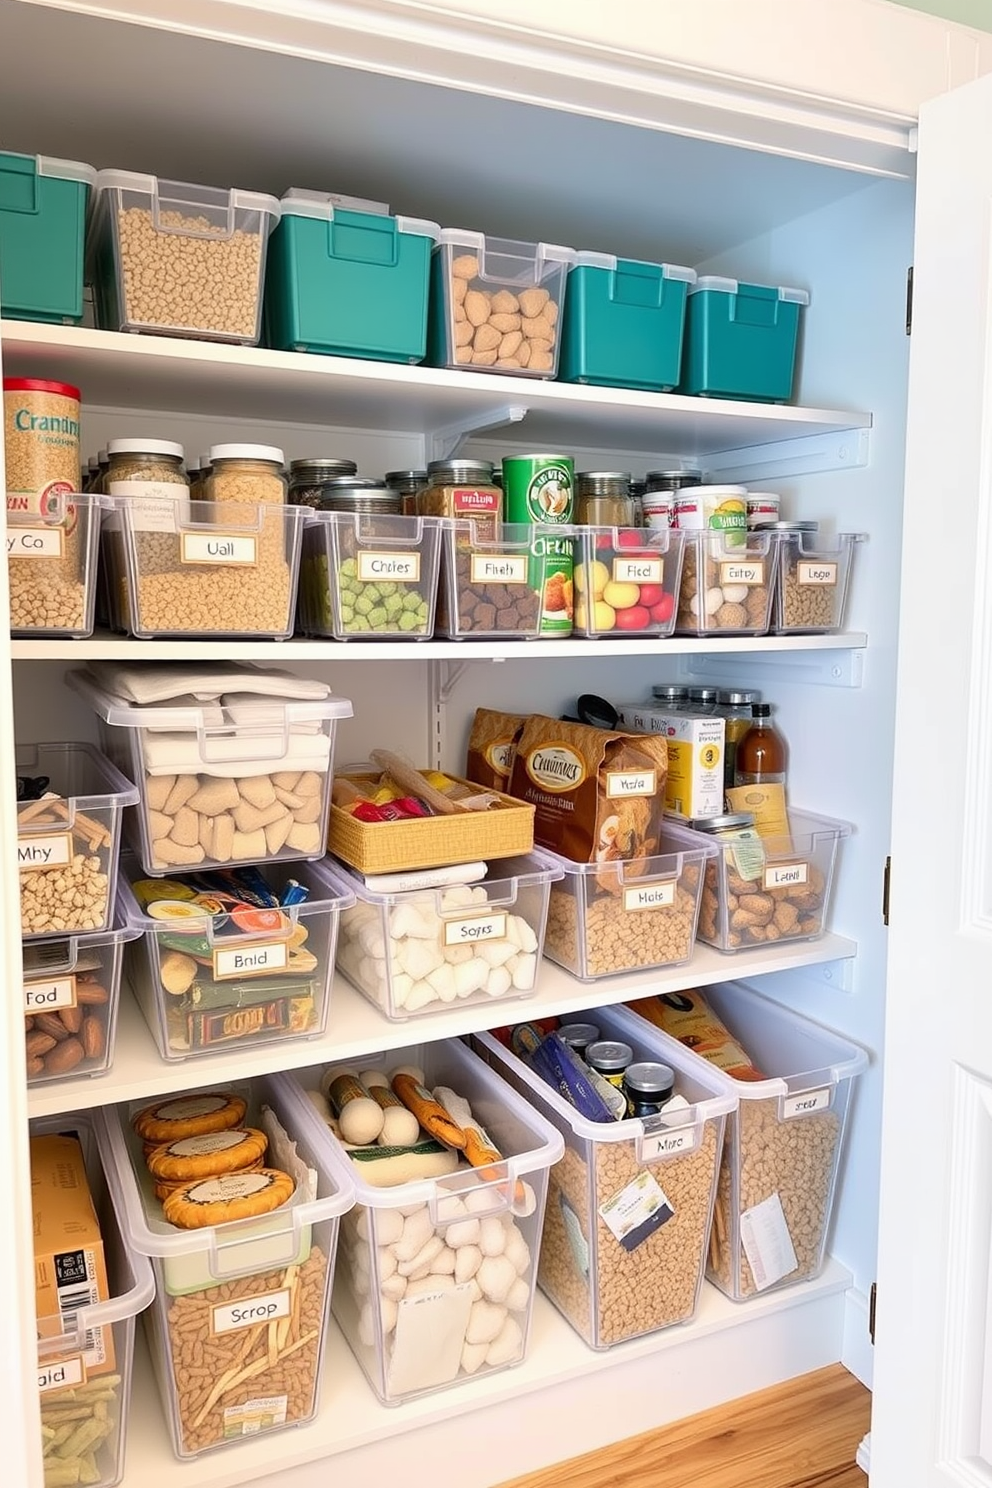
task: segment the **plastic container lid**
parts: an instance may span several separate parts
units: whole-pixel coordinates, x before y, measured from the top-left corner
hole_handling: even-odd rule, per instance
[[[630,259],[618,259],[617,255],[588,250],[578,250],[574,256],[574,263],[569,267],[593,267],[615,272],[621,264],[626,268],[630,266],[661,270],[662,277],[694,284],[698,276],[692,268],[672,264]]]
[[[292,188],[284,194],[281,204],[281,215],[311,218],[330,222],[334,220],[335,208],[386,218],[390,217],[388,204],[335,194]],[[393,219],[398,232],[427,237],[436,242],[441,238],[441,227],[434,221],[396,215]]]
[[[147,174],[111,168],[97,172],[95,188],[99,195],[110,189],[128,190],[191,206],[213,205],[217,207],[233,206],[236,210],[265,212],[278,221],[282,209],[278,199],[267,194],[236,188],[216,188],[193,183],[183,183]],[[214,202],[207,200],[212,195]]]
[[[81,398],[80,390],[75,386],[61,382],[30,378],[12,378],[3,378],[3,391],[18,391],[46,393],[66,397],[79,402]]]
[[[779,300],[806,306],[811,302],[809,292],[796,288],[760,285],[717,276],[701,276],[688,290],[689,295],[705,291],[713,291],[730,294],[737,294],[743,284],[744,290],[751,289],[766,290],[777,295]]]
[[[209,451],[207,459],[211,463],[219,460],[232,459],[250,459],[275,463],[282,467],[284,463],[284,452],[281,448],[264,445],[232,443],[215,445]]]
[[[568,265],[575,264],[576,251],[563,245],[490,237],[477,231],[457,228],[440,229],[437,244],[473,248],[479,253],[484,255],[488,244],[492,251],[505,255],[514,255],[526,258],[558,262]]]
[[[112,441],[108,444],[107,455],[134,453],[145,453],[169,456],[180,460],[184,459],[184,447],[178,443],[154,439],[127,438]]]
[[[81,162],[40,155],[19,154],[15,152],[0,152],[0,159],[18,159],[32,162],[38,176],[81,182],[91,187],[95,186],[98,174],[95,168]]]
[[[689,820],[688,826],[695,831],[706,833],[715,833],[725,830],[753,826],[755,818],[752,813],[729,813],[707,818],[693,818]]]
[[[86,700],[98,717],[112,726],[150,729],[157,731],[189,731],[207,736],[217,733],[222,741],[231,737],[231,722],[236,725],[238,735],[250,736],[258,729],[269,737],[273,728],[353,716],[352,703],[345,698],[329,696],[320,700],[285,699],[277,697],[239,694],[230,709],[218,700],[174,705],[132,703],[105,690],[87,672],[73,671],[65,674],[66,684]],[[134,802],[139,797],[135,789]]]

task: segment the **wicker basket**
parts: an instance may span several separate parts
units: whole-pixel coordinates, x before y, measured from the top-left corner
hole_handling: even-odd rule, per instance
[[[357,820],[347,811],[331,804],[327,850],[363,874],[395,872],[454,865],[479,860],[488,862],[533,851],[535,808],[498,792],[486,792],[498,796],[498,803],[485,812],[469,812],[383,823],[368,823]],[[370,777],[350,775],[340,777],[357,781]]]

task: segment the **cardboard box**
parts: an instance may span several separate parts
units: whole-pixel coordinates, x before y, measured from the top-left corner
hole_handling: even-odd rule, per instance
[[[721,716],[667,710],[649,705],[625,705],[620,711],[620,720],[623,726],[634,731],[664,735],[668,743],[668,768],[665,790],[665,815],[686,820],[721,815],[724,810],[724,779],[725,721]]]

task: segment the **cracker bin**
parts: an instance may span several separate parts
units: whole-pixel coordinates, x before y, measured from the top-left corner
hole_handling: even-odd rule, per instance
[[[328,1143],[321,1143],[300,1094],[282,1074],[224,1087],[248,1100],[245,1123],[258,1128],[263,1106],[269,1106],[294,1143],[299,1160],[316,1173],[316,1198],[309,1199],[298,1189],[291,1200],[270,1214],[188,1231],[166,1223],[131,1122],[148,1100],[102,1109],[110,1150],[109,1176],[128,1246],[140,1256],[150,1258],[155,1280],[155,1303],[145,1318],[148,1342],[176,1457],[188,1459],[260,1433],[306,1424],[317,1412],[327,1331],[327,1300],[335,1263],[339,1219],[351,1206],[355,1195],[349,1171]],[[175,1096],[196,1108],[206,1093],[186,1092]],[[280,1326],[256,1320],[259,1309]]]
[[[740,983],[708,985],[704,994],[708,1004],[766,1078],[758,1082],[733,1079],[690,1051],[687,1057],[716,1077],[739,1104],[728,1120],[717,1193],[708,1279],[734,1301],[813,1278],[822,1270],[854,1079],[868,1067],[868,1055],[861,1047]]]
[[[112,1488],[120,1481],[124,1471],[136,1318],[153,1301],[154,1282],[149,1259],[127,1247],[123,1214],[110,1180],[112,1161],[101,1114],[88,1112],[55,1116],[31,1122],[30,1135],[76,1133],[81,1143],[88,1182],[98,1218],[107,1267],[110,1293],[109,1300],[88,1302],[89,1285],[60,1288],[62,1330],[39,1338],[37,1364],[42,1422],[44,1465],[64,1460],[69,1473],[72,1469],[66,1449],[72,1450],[72,1437],[53,1447],[67,1416],[75,1429],[102,1417],[111,1423],[110,1432],[94,1447],[98,1479],[91,1479],[94,1488]],[[45,1481],[55,1473],[49,1466]]]
[[[475,1035],[476,1046],[493,1069],[561,1133],[565,1143],[564,1157],[551,1170],[538,1277],[539,1286],[590,1347],[600,1350],[693,1318],[703,1282],[725,1123],[737,1105],[717,1071],[623,1007],[582,1012],[582,1020],[597,1025],[603,1038],[620,1040],[632,1046],[635,1060],[662,1062],[675,1072],[675,1093],[688,1100],[687,1110],[603,1124],[586,1119],[492,1034]],[[642,1204],[641,1218],[669,1210],[668,1218],[629,1248],[617,1236],[618,1214],[628,1210],[628,1201]]]
[[[10,631],[12,636],[63,636],[78,639],[88,638],[94,629],[101,515],[111,505],[107,498],[97,495],[56,493],[46,499],[45,514],[11,509],[17,498],[10,497],[6,519],[8,579],[10,595]]]
[[[250,862],[259,863],[316,859],[324,854],[337,721],[353,715],[350,701],[334,696],[313,702],[272,699],[184,705],[134,705],[110,694],[85,672],[69,672],[66,681],[96,712],[103,748],[138,782],[139,802],[124,824],[127,841],[150,876]]]
[[[322,1035],[326,1025],[332,986],[340,911],[354,901],[321,862],[272,865],[263,876],[278,895],[291,877],[311,891],[308,899],[281,911],[284,923],[280,931],[238,931],[227,914],[168,921],[140,908],[131,888],[132,879],[141,876],[136,860],[124,855],[118,889],[132,935],[140,937],[127,953],[127,978],[164,1060],[175,1061]]]
[[[342,1244],[332,1301],[333,1314],[377,1396],[386,1405],[396,1405],[522,1363],[527,1352],[549,1167],[561,1157],[564,1145],[558,1132],[461,1042],[452,1039],[394,1050],[382,1064],[388,1070],[413,1063],[424,1070],[426,1087],[448,1086],[469,1102],[474,1116],[503,1156],[503,1162],[479,1170],[462,1165],[452,1174],[383,1188],[368,1183],[354,1163],[357,1204],[343,1222]],[[511,1260],[514,1278],[505,1266],[491,1267],[484,1279],[498,1301],[487,1295],[475,1275],[451,1284],[467,1261],[475,1261],[476,1240],[495,1258]],[[406,1280],[396,1260],[415,1245],[434,1253],[433,1269]],[[305,1091],[319,1088],[323,1066],[289,1076]],[[343,1155],[340,1145],[314,1111],[311,1116],[323,1142]],[[459,1264],[460,1251],[473,1250]]]

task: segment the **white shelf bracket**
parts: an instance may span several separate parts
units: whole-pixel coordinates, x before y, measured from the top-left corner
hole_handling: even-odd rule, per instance
[[[502,657],[474,657],[469,655],[464,658],[439,660],[428,662],[428,676],[430,713],[429,763],[433,769],[443,769],[447,754],[446,706],[450,701],[461,678],[473,664],[500,664],[506,659]]]
[[[686,678],[708,680],[733,685],[740,680],[742,672],[753,683],[764,681],[771,683],[796,682],[810,685],[858,689],[863,685],[864,653],[862,649],[840,649],[832,650],[733,656],[705,654],[684,656],[680,660],[680,675]]]
[[[428,437],[431,461],[454,457],[461,446],[471,436],[489,432],[522,422],[528,411],[525,406],[517,404],[500,405],[489,411],[472,414],[454,422],[431,431]]]
[[[870,454],[870,430],[862,428],[807,436],[760,446],[724,450],[707,455],[705,463],[710,480],[718,476],[721,480],[734,483],[755,484],[765,481],[809,474],[845,470],[867,466]]]

